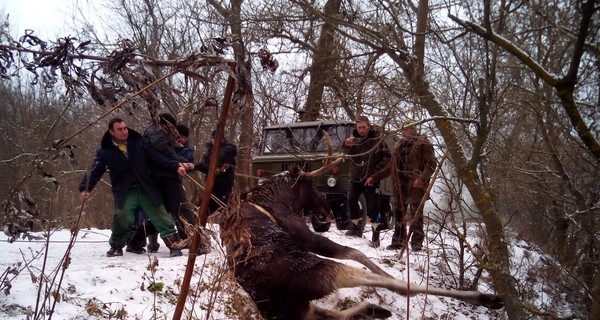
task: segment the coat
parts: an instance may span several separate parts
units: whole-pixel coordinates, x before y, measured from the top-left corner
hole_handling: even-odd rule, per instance
[[[184,145],[178,144],[180,145],[175,146],[176,153],[178,157],[180,162],[184,162],[193,163],[194,161],[194,153],[195,149],[193,145],[191,144],[190,140],[187,140]]]
[[[378,181],[393,174],[394,188],[395,193],[402,196],[402,200],[412,202],[410,203],[419,202],[425,195],[431,178],[437,166],[437,162],[433,147],[425,135],[418,135],[411,139],[402,139],[395,144],[391,159],[389,163],[386,167],[372,175],[373,181]],[[413,187],[413,181],[418,178],[423,182],[423,188],[418,188]],[[397,189],[400,185],[400,190]]]
[[[90,192],[95,186],[108,168],[111,182],[111,187],[117,208],[121,208],[124,206],[128,191],[132,183],[137,183],[142,187],[149,197],[154,205],[158,206],[163,203],[160,193],[151,175],[151,164],[176,174],[180,162],[165,157],[154,151],[143,136],[135,131],[129,128],[129,136],[127,140],[127,156],[115,145],[109,132],[107,131],[102,138],[100,148],[96,151],[91,168],[81,181],[79,187],[80,192],[86,191]]]
[[[365,153],[375,148],[373,152],[357,157],[349,158],[352,163],[350,172],[350,176],[353,181],[363,181],[371,175],[385,167],[388,163],[390,158],[390,154],[386,144],[382,139],[380,133],[372,127],[365,138],[361,137],[355,128],[352,135],[357,138],[354,145],[348,146],[342,143],[341,151],[349,155],[353,155]]]
[[[229,142],[225,139],[223,139],[220,145],[217,166],[219,168],[223,168],[226,163],[230,166],[226,170],[218,174],[215,179],[215,184],[233,184],[235,177],[235,171],[237,151],[237,147]],[[212,142],[208,142],[206,145],[206,151],[199,163],[195,164],[195,169],[206,174],[208,173],[213,146]]]
[[[148,141],[151,147],[156,151],[169,159],[179,162],[179,157],[176,152],[176,141],[171,138],[156,124],[151,124],[144,132],[144,136]],[[156,165],[151,166],[154,178],[175,178],[180,180],[182,179],[176,172],[172,172]]]

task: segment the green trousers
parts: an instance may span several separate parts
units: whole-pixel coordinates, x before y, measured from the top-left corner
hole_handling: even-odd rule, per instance
[[[160,234],[162,239],[176,233],[173,219],[166,209],[164,205],[156,206],[152,202],[143,189],[138,186],[130,188],[123,208],[115,208],[111,230],[112,232],[109,242],[111,247],[123,247],[129,240],[132,231],[136,213],[143,211],[152,222],[155,227]]]

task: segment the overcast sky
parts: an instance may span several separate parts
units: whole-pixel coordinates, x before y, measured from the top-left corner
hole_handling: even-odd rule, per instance
[[[97,5],[102,1],[76,0],[0,0],[0,12],[9,15],[9,21],[11,25],[11,35],[15,36],[19,36],[23,35],[25,29],[33,29],[35,35],[43,39],[54,39],[61,36],[73,35],[72,29],[73,21],[72,17],[80,15],[76,8],[85,8],[82,12],[90,15],[92,20],[98,17],[99,8],[93,8],[90,4]]]

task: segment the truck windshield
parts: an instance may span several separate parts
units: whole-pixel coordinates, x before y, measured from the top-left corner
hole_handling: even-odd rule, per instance
[[[327,145],[323,138],[322,130],[326,130],[331,137],[334,150],[338,150],[344,140],[352,134],[353,125],[333,125],[326,126],[322,125],[317,127],[289,127],[265,130],[264,135],[264,141],[263,154],[286,153],[311,152],[327,152]]]

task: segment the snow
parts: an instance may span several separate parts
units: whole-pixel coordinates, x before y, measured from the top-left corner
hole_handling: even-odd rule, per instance
[[[13,243],[8,242],[6,236],[0,237],[0,270],[4,271],[14,267],[20,262],[19,273],[3,273],[1,287],[5,292],[0,295],[0,319],[25,319],[36,310],[50,310],[55,300],[51,298],[42,306],[46,289],[53,285],[52,293],[56,291],[65,270],[52,319],[172,319],[188,259],[186,249],[182,257],[169,257],[168,249],[162,244],[158,252],[154,254],[136,254],[125,252],[122,257],[106,257],[110,230],[84,229],[79,231],[75,244],[70,252],[70,259],[66,269],[58,266],[65,256],[71,234],[69,230],[62,229],[51,233],[47,249],[45,240],[20,239]],[[223,249],[216,238],[212,240],[212,253],[197,257],[183,319],[254,319],[248,297],[235,283],[226,269]],[[362,288],[342,289],[316,302],[322,306],[338,309],[344,308],[364,300],[380,305],[392,311],[393,315],[390,319],[498,319],[504,317],[502,311],[493,311],[469,305],[454,299],[421,294],[408,298],[380,288]],[[399,258],[396,251],[385,250],[391,239],[391,229],[382,232],[382,246],[374,249],[368,245],[371,233],[366,231],[362,239],[345,237],[342,232],[334,228],[322,234],[336,242],[359,249],[387,272],[397,278],[419,284],[451,288],[453,283],[448,264],[439,258],[448,254],[444,247],[452,241],[439,239],[427,244],[427,250],[411,254],[407,265],[406,256]],[[218,225],[209,225],[210,229],[218,235]],[[148,288],[155,282],[159,290],[152,291]],[[492,292],[489,288],[480,286],[479,291]],[[361,267],[358,263],[345,261],[349,264]],[[5,291],[9,281],[10,292]],[[41,282],[43,290],[37,290]],[[49,319],[48,315],[38,319]],[[41,236],[41,232],[32,235]]]

